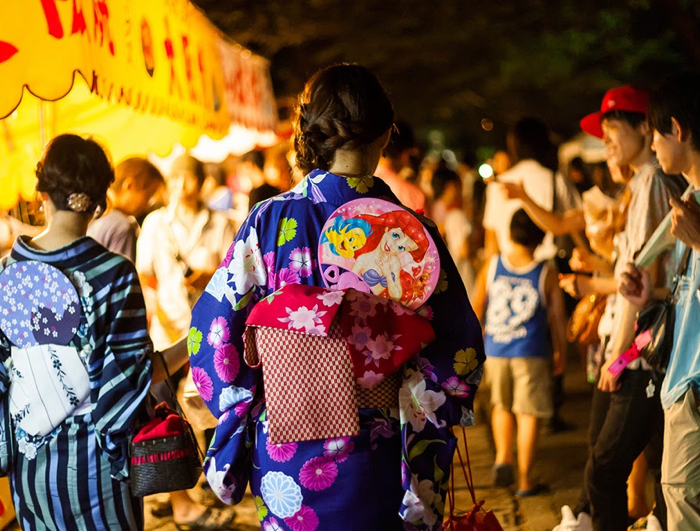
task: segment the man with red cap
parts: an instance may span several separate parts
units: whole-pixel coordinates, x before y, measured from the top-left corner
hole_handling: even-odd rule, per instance
[[[628,527],[627,480],[634,462],[650,441],[653,433],[659,433],[663,427],[663,417],[659,399],[660,383],[653,380],[650,367],[641,360],[635,360],[619,373],[610,372],[609,368],[632,344],[635,332],[635,321],[639,308],[620,295],[608,298],[608,311],[612,310],[612,324],[609,335],[602,334],[605,361],[600,370],[598,385],[594,392],[591,414],[589,455],[584,478],[584,498],[575,512],[590,512],[595,530],[620,530]],[[604,96],[600,111],[589,115],[580,121],[584,131],[603,140],[606,146],[606,155],[609,162],[622,168],[629,167],[635,173],[628,185],[632,195],[624,231],[617,236],[615,244],[615,277],[619,280],[627,265],[641,249],[670,209],[669,199],[680,197],[685,187],[683,177],[664,175],[651,149],[652,133],[646,119],[648,95],[645,91],[627,86],[609,90]],[[670,276],[668,257],[661,257],[654,266],[654,279],[659,286],[665,284]],[[665,512],[660,494],[661,488],[657,488],[658,517],[664,522]]]

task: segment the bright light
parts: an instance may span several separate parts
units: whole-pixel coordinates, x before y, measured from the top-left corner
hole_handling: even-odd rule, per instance
[[[486,163],[483,164],[478,167],[478,172],[482,179],[486,179],[491,177],[495,174],[494,173],[492,166]]]

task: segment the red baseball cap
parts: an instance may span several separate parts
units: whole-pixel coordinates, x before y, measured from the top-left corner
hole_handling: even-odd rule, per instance
[[[649,94],[644,90],[628,86],[618,87],[607,91],[602,101],[601,110],[586,116],[580,121],[580,125],[583,131],[596,137],[603,138],[603,133],[601,125],[601,121],[603,114],[614,111],[624,111],[645,114],[647,113]]]

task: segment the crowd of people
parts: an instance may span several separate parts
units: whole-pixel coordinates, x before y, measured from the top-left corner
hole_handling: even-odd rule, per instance
[[[34,263],[51,265],[75,287],[79,319],[65,341],[59,339],[72,319],[44,302],[17,324],[15,290],[0,307],[0,473],[9,475],[18,520],[23,529],[143,529],[143,502],[129,491],[128,443],[152,395],[172,402],[162,381],[171,372],[188,418],[208,450],[204,468],[206,490],[226,504],[238,503],[250,487],[263,529],[440,529],[445,512],[447,481],[456,444],[451,428],[474,424],[474,397],[484,374],[496,449],[491,481],[526,498],[549,490],[533,473],[539,431],[567,429],[560,413],[568,358],[579,358],[592,386],[587,463],[581,475],[581,497],[563,508],[558,531],[645,529],[700,529],[700,418],[699,282],[700,202],[693,193],[700,185],[700,74],[678,74],[649,93],[634,87],[611,88],[602,99],[601,110],[581,119],[581,129],[605,142],[606,161],[560,160],[550,131],[539,119],[521,118],[509,131],[506,150],[493,155],[494,176],[484,181],[471,165],[422,149],[409,124],[396,118],[389,96],[372,72],[354,64],[323,68],[309,80],[297,104],[293,138],[213,166],[183,154],[164,172],[145,157],[131,157],[112,167],[105,149],[92,140],[65,134],[52,139],[37,166],[37,190],[44,208],[31,210],[31,225],[4,213],[0,220],[0,286],[7,290],[31,289]],[[672,350],[666,368],[650,364],[639,352],[637,317],[650,303],[672,299]],[[154,512],[172,516],[178,529],[227,529],[236,515],[227,505],[205,506],[179,490]],[[280,381],[309,402],[325,403],[340,417],[349,399],[354,401],[354,428],[307,424],[320,408],[294,413],[279,408],[274,389]],[[68,398],[57,419],[40,397],[20,397],[27,372],[48,358],[56,370],[40,373]],[[332,382],[350,378],[352,385],[322,394],[301,373],[326,377],[309,360],[290,367],[298,348],[321,353]],[[335,341],[346,341],[355,368],[332,362]],[[84,368],[66,380],[62,365],[74,352]],[[431,332],[411,351],[402,338],[425,328]],[[647,469],[657,482],[651,505],[645,493]],[[38,338],[47,307],[56,323]],[[644,262],[638,256],[663,241],[667,243]],[[51,423],[39,432],[35,426],[44,409]],[[54,295],[54,306],[71,293],[66,289]],[[90,391],[78,398],[70,394],[81,385]]]

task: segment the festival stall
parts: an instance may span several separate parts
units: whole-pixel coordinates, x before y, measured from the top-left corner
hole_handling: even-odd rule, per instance
[[[3,3],[0,7],[0,192],[0,211],[12,209],[22,198],[28,201],[35,197],[35,166],[47,141],[57,134],[69,132],[96,137],[108,150],[115,162],[133,154],[166,156],[176,145],[196,149],[201,155],[222,159],[231,152],[237,154],[274,141],[277,116],[267,61],[225,38],[188,0],[29,0]],[[15,517],[6,479],[0,482],[0,528]]]
[[[115,161],[134,154],[166,156],[176,145],[197,149],[197,153],[213,160],[273,142],[277,117],[267,61],[225,38],[198,9],[186,0],[31,0],[24,2],[4,2],[0,9],[0,148],[0,210],[10,209],[21,199],[34,198],[34,168],[46,142],[55,135],[67,132],[93,136],[105,145]]]

